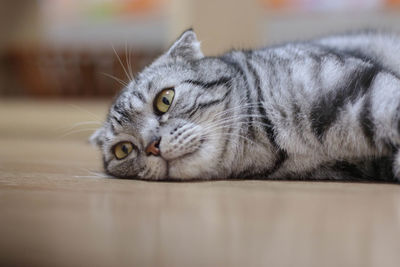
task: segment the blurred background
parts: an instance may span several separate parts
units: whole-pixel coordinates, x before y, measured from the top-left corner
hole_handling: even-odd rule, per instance
[[[291,40],[302,39],[326,34],[359,29],[372,28],[400,31],[400,0],[202,0],[30,0],[0,1],[0,96],[5,97],[88,98],[113,96],[123,86],[114,80],[128,81],[120,62],[136,73],[157,56],[185,29],[193,27],[202,43],[203,49],[206,55],[214,55],[232,48],[249,48]]]
[[[386,266],[400,267],[400,188],[393,185],[370,184],[245,181],[221,181],[210,183],[149,183],[116,179],[104,179],[101,154],[88,144],[88,137],[102,124],[113,97],[128,79],[122,65],[128,74],[137,72],[159,55],[187,28],[194,27],[206,55],[214,55],[233,48],[250,48],[333,33],[370,28],[400,31],[400,0],[13,0],[0,0],[0,266],[300,266]]]

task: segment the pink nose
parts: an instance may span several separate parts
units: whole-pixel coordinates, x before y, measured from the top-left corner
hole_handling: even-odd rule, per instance
[[[160,155],[160,151],[159,146],[161,138],[158,138],[150,142],[147,146],[145,150],[147,156],[149,156],[151,154],[155,156],[159,156]]]

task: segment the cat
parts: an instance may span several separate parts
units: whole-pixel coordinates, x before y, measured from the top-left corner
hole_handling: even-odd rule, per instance
[[[102,127],[92,135],[91,141],[99,146],[102,152],[105,172],[115,177],[151,180],[237,179],[275,179],[377,181],[399,182],[400,176],[400,38],[394,34],[369,31],[352,34],[335,35],[308,41],[288,43],[255,50],[234,50],[217,57],[204,57],[194,30],[186,30],[168,50],[140,73],[116,98]]]

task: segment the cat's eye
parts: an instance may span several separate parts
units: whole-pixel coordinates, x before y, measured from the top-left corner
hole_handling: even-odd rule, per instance
[[[175,93],[173,88],[167,88],[158,93],[154,101],[154,108],[155,112],[159,115],[161,115],[167,112],[169,109],[171,105],[174,98],[174,95]]]
[[[115,157],[119,160],[126,158],[132,151],[133,149],[133,144],[125,141],[126,142],[121,142],[117,144],[113,147],[113,152]]]

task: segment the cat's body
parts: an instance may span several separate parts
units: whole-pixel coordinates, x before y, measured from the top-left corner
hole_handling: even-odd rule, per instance
[[[167,179],[213,179],[238,178],[371,180],[400,181],[400,157],[397,153],[400,142],[400,38],[390,34],[368,33],[330,37],[308,42],[293,43],[251,51],[232,51],[220,57],[204,57],[201,52],[195,34],[188,30],[175,43],[170,50],[142,72],[134,82],[120,94],[111,108],[107,120],[102,128],[94,134],[93,138],[102,148],[106,172],[116,176],[152,180]],[[122,142],[125,153],[122,159],[116,158],[116,149],[120,149]],[[167,92],[171,94],[166,102],[163,95]]]

